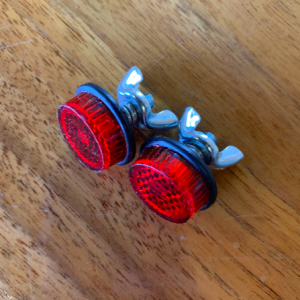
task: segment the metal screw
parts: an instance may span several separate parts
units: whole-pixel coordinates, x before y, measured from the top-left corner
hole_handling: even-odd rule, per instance
[[[158,113],[154,114],[151,109],[154,104],[154,100],[151,94],[144,95],[138,88],[144,77],[138,67],[132,67],[126,74],[121,81],[118,87],[117,94],[118,100],[120,107],[121,112],[127,117],[130,123],[138,128],[143,129],[170,129],[174,128],[178,126],[178,119],[175,114],[168,110],[165,110]]]
[[[179,126],[179,140],[188,145],[186,146],[192,145],[191,149],[196,150],[193,148],[197,147],[196,143],[192,143],[195,141],[202,144],[200,148],[199,146],[197,150],[202,152],[202,157],[206,157],[202,147],[203,146],[209,151],[210,155],[210,159],[208,160],[208,164],[211,168],[216,169],[224,169],[239,162],[244,156],[242,152],[237,148],[233,146],[229,146],[220,152],[216,144],[216,139],[214,135],[210,132],[205,133],[195,130],[201,119],[200,115],[191,107],[186,108],[182,118],[181,118]]]

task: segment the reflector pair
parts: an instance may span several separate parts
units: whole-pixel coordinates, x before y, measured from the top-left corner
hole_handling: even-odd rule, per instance
[[[130,168],[129,177],[132,186],[138,196],[149,208],[162,217],[172,222],[183,223],[189,219],[199,210],[207,209],[215,202],[217,195],[217,188],[215,180],[209,167],[217,169],[223,169],[240,161],[243,157],[242,152],[235,147],[229,146],[220,152],[216,144],[216,140],[213,134],[199,132],[194,130],[200,121],[200,116],[193,108],[189,107],[185,111],[179,125],[179,141],[161,136],[156,136],[149,139],[141,146],[139,157]],[[142,129],[170,129],[178,126],[178,120],[174,113],[168,110],[155,114],[151,111],[154,101],[151,95],[145,95],[138,89],[143,77],[141,72],[137,67],[133,67],[127,73],[120,83],[117,91],[118,103],[102,88],[92,83],[84,84],[77,89],[75,97],[58,108],[57,116],[60,128],[65,140],[79,161],[88,168],[96,172],[100,172],[115,164],[124,165],[132,161],[135,156],[135,141],[132,126]]]

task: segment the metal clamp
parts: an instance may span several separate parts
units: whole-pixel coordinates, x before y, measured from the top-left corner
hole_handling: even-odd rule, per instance
[[[158,113],[153,113],[151,109],[154,104],[154,100],[151,94],[144,95],[138,88],[144,77],[138,67],[132,67],[126,74],[121,81],[118,87],[117,92],[118,101],[120,106],[120,110],[128,117],[130,123],[141,129],[170,129],[178,127],[178,119],[175,114],[168,110],[165,110]]]
[[[216,144],[216,139],[214,135],[210,132],[205,133],[195,130],[201,119],[200,115],[191,107],[187,107],[180,121],[179,128],[179,141],[188,144],[188,141],[195,140],[199,142],[205,146],[209,152],[211,157],[209,165],[212,169],[224,169],[237,163],[242,160],[244,156],[242,152],[237,148],[233,146],[229,146],[220,152]]]

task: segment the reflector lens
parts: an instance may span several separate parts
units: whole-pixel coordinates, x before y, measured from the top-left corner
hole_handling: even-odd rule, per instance
[[[175,152],[167,148],[156,146],[146,148],[138,160],[131,167],[129,175],[132,186],[136,193],[145,204],[157,214],[169,221],[176,223],[183,223],[190,219],[198,210],[208,203],[209,197],[209,191],[199,171],[194,168],[188,161]]]
[[[59,125],[62,133],[66,141],[73,152],[80,162],[85,166],[94,171],[99,172],[107,168],[124,160],[126,156],[126,142],[122,130],[115,117],[102,101],[93,95],[86,93],[81,93],[59,107],[57,114]]]

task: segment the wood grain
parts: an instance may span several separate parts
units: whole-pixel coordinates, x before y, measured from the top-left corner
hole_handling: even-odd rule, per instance
[[[0,238],[0,299],[147,299],[300,299],[300,204],[299,200],[300,184],[300,117],[300,4],[293,0],[216,1],[176,0],[157,1],[43,0],[7,0],[0,3],[2,15],[0,22]],[[131,65],[137,65],[144,73],[143,89],[155,95],[155,110],[170,109],[180,116],[186,106],[192,106],[202,115],[201,130],[216,133],[220,146],[235,145],[245,153],[245,159],[236,166],[215,174],[219,190],[218,202],[211,208],[198,214],[186,224],[176,225],[163,220],[144,207],[132,190],[128,180],[128,167],[115,166],[98,175],[87,170],[78,163],[62,139],[56,120],[57,107],[72,96],[79,85],[88,81],[101,85],[114,96],[119,81]],[[138,147],[148,137],[156,133],[135,131]],[[162,133],[176,138],[177,131]]]

